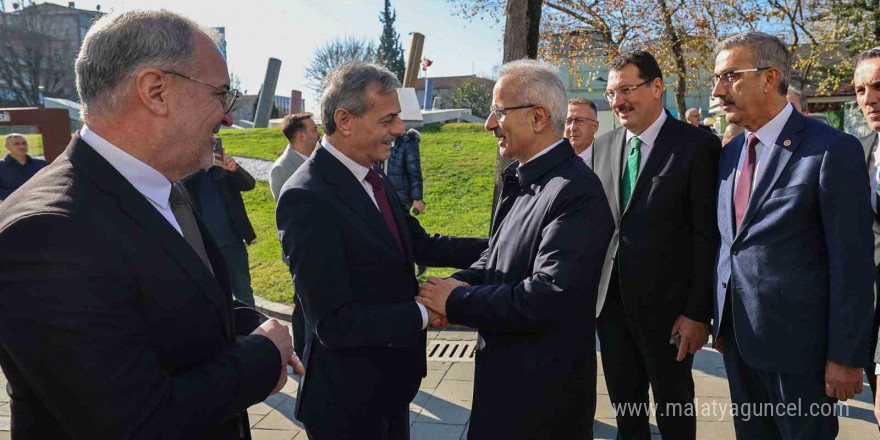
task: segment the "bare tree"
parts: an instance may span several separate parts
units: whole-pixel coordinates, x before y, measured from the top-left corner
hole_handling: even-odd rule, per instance
[[[70,47],[70,41],[64,38],[63,20],[69,18],[63,16],[41,13],[37,7],[29,7],[10,13],[0,13],[0,84],[0,88],[5,89],[7,96],[0,98],[5,101],[21,105],[36,106],[40,104],[41,87],[44,95],[68,97],[72,91],[65,91],[65,83],[72,84],[73,64],[76,49]]]
[[[306,68],[305,75],[310,87],[319,97],[323,91],[323,79],[334,69],[345,62],[354,61],[376,62],[376,49],[373,42],[346,36],[331,41],[315,50],[310,63]]]

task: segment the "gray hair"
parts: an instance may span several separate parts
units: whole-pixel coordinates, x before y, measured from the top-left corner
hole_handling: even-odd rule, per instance
[[[792,57],[784,43],[777,37],[762,32],[748,32],[732,36],[719,43],[715,50],[715,58],[721,51],[739,47],[744,47],[748,48],[756,67],[773,67],[778,69],[780,73],[780,78],[778,86],[778,90],[781,95],[786,95],[791,81],[791,71]]]
[[[498,72],[499,78],[509,75],[514,77],[514,91],[517,98],[521,100],[518,105],[529,104],[544,106],[549,113],[554,131],[561,136],[565,129],[565,122],[567,115],[567,99],[566,90],[556,68],[548,64],[535,60],[523,59],[506,63],[500,67]]]
[[[807,95],[800,89],[791,85],[787,88],[787,94],[791,94],[797,96],[800,103],[802,109],[806,110],[808,102],[807,101]]]
[[[4,144],[8,144],[11,139],[21,138],[26,140],[26,138],[23,134],[17,133],[9,133],[11,134],[6,135],[4,139]]]
[[[221,39],[216,31],[202,27],[184,16],[165,10],[132,10],[116,14],[107,15],[95,22],[86,35],[75,63],[76,83],[81,105],[82,119],[87,122],[88,115],[118,111],[125,86],[133,81],[138,72],[146,68],[185,70],[195,65],[195,42],[198,34],[203,34],[217,43]]]
[[[401,84],[397,77],[386,68],[377,64],[353,61],[341,65],[329,73],[322,83],[324,90],[322,95],[320,112],[325,134],[332,135],[336,129],[334,114],[338,109],[344,109],[356,117],[359,117],[369,111],[373,104],[369,98],[369,90],[377,90],[381,94],[394,93]]]
[[[868,49],[859,53],[856,59],[856,65],[857,65],[864,61],[869,59],[880,58],[880,47],[873,47],[875,48]]]

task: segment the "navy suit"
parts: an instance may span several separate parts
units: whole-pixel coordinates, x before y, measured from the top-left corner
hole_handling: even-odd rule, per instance
[[[868,360],[871,323],[873,315],[872,285],[874,280],[872,218],[864,153],[857,139],[793,111],[761,166],[765,171],[756,181],[738,232],[734,227],[734,184],[737,166],[746,139],[742,133],[725,147],[721,153],[718,216],[721,244],[716,260],[714,336],[722,335],[726,348],[724,356],[734,403],[753,402],[788,402],[801,398],[804,404],[834,402],[824,394],[824,368],[826,360],[852,367],[862,367]],[[836,417],[773,417],[735,418],[738,436],[746,438],[833,438],[837,432]]]
[[[418,284],[413,269],[414,261],[431,266],[464,268],[477,261],[488,240],[428,236],[416,220],[402,209],[392,186],[386,186],[386,195],[394,216],[405,252],[401,252],[376,206],[349,169],[324,148],[319,148],[282,187],[276,214],[283,253],[288,256],[296,290],[305,316],[305,343],[303,359],[307,372],[300,385],[295,414],[304,424],[311,439],[408,439],[408,405],[415,395],[426,372],[426,333],[422,328],[422,317],[414,299],[418,294]]]

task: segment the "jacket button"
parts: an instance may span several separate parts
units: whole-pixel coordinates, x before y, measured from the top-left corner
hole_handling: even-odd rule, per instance
[[[386,347],[390,348],[393,347],[393,343],[388,343],[387,342]]]

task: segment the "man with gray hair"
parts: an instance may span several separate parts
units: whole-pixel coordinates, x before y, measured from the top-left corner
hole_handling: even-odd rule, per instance
[[[580,97],[569,99],[564,137],[570,142],[576,153],[588,166],[592,168],[593,164],[592,158],[593,154],[592,148],[595,135],[599,127],[597,108],[593,102],[586,98]]]
[[[497,136],[500,155],[515,160],[503,173],[503,186],[491,228],[489,248],[471,268],[444,280],[432,276],[422,285],[418,301],[456,323],[479,329],[473,401],[468,439],[555,439],[590,438],[595,410],[596,353],[595,340],[595,304],[602,262],[614,225],[600,181],[563,137],[566,115],[566,92],[555,68],[533,60],[519,60],[502,65],[493,93],[493,104],[484,128]],[[511,389],[516,388],[517,399],[511,399]]]
[[[792,105],[795,110],[805,115],[810,114],[807,110],[807,97],[805,93],[800,89],[792,85],[788,85],[786,98]]]
[[[28,142],[24,135],[17,133],[11,133],[5,137],[5,147],[9,153],[0,163],[0,201],[4,200],[14,191],[36,174],[36,172],[46,166],[46,161],[32,158],[27,154],[28,148]]]
[[[791,75],[791,55],[783,41],[765,33],[751,32],[728,37],[716,49],[712,96],[719,99],[727,120],[746,129],[721,151],[717,214],[722,243],[716,256],[714,328],[715,345],[723,354],[733,404],[742,410],[733,416],[738,439],[834,439],[839,432],[834,403],[852,398],[862,391],[862,370],[868,361],[873,302],[874,264],[870,191],[864,153],[857,139],[796,112],[786,98]],[[754,412],[760,408],[773,408],[770,412]]]
[[[632,51],[620,55],[611,62],[605,98],[622,126],[595,141],[594,170],[601,180],[617,227],[605,258],[598,302],[598,333],[609,396],[613,404],[647,408],[649,387],[657,404],[657,425],[663,439],[687,440],[696,438],[695,412],[674,409],[694,406],[695,388],[692,372],[694,356],[708,340],[711,311],[712,264],[718,243],[715,215],[715,188],[720,142],[713,134],[676,119],[663,108],[664,83],[660,67],[652,54],[642,51]],[[621,412],[616,415],[620,439],[646,439],[651,437],[648,411]]]
[[[352,61],[335,69],[325,79],[320,111],[326,135],[310,159],[282,186],[276,213],[279,235],[305,319],[304,358],[310,370],[301,382],[295,412],[311,440],[378,439],[409,439],[409,406],[426,374],[426,327],[441,325],[440,315],[413,301],[419,291],[413,264],[465,268],[478,259],[488,241],[476,239],[429,236],[402,206],[387,178],[373,165],[387,160],[395,137],[404,134],[397,91],[400,84],[392,72],[376,65]]]
[[[12,409],[12,437],[19,439],[153,439],[157,438],[250,439],[247,408],[277,391],[287,382],[287,363],[302,375],[302,366],[294,355],[288,327],[273,319],[267,320],[232,297],[228,274],[219,249],[204,228],[177,180],[213,163],[214,136],[222,124],[230,125],[230,110],[238,92],[230,90],[226,63],[211,33],[183,16],[164,11],[130,11],[101,18],[87,33],[74,67],[85,125],[55,161],[5,201],[0,216],[0,343],[0,363],[7,377]]]

